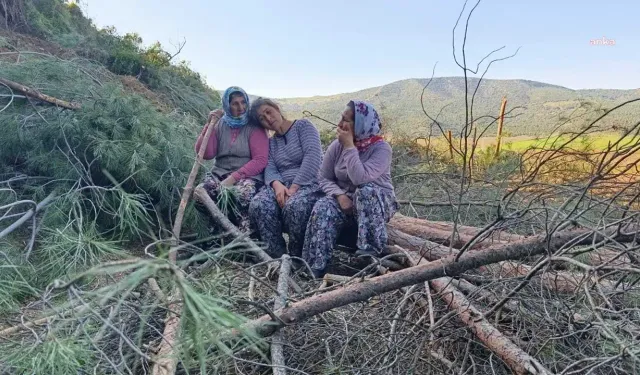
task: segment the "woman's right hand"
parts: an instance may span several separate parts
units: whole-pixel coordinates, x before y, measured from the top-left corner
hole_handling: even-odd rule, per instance
[[[214,126],[223,116],[225,112],[221,109],[219,109],[210,112],[208,118],[207,125],[213,123]]]
[[[286,200],[286,198],[287,188],[279,181],[274,181],[271,185],[275,193],[276,199],[280,207],[283,208],[285,204]]]
[[[353,203],[351,199],[345,194],[343,194],[336,197],[340,206],[342,210],[345,214],[349,215],[352,213],[353,209]]]

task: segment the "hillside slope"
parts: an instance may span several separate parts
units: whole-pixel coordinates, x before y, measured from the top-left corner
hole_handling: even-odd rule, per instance
[[[587,120],[597,115],[597,108],[610,109],[615,105],[630,99],[640,97],[640,90],[574,90],[559,86],[529,80],[498,80],[484,79],[474,99],[474,118],[487,115],[497,116],[503,95],[507,97],[507,111],[513,110],[515,117],[505,121],[505,132],[514,135],[546,135],[562,122],[568,115],[577,119],[566,126],[576,128]],[[350,99],[357,98],[370,101],[380,109],[388,127],[396,133],[406,133],[414,136],[427,134],[430,122],[423,113],[420,98],[428,79],[408,79],[381,86],[344,94],[303,98],[283,98],[279,100],[286,112],[295,117],[301,116],[305,110],[331,121],[336,122],[344,106]],[[439,119],[447,128],[459,130],[464,123],[465,115],[465,86],[463,77],[441,77],[433,79],[425,91],[424,100],[425,109],[434,117],[442,110]],[[629,125],[638,118],[639,105],[631,105],[609,115],[602,125],[622,127]],[[472,77],[468,82],[469,92],[473,92],[479,80]],[[315,120],[319,126],[326,125],[320,120]]]

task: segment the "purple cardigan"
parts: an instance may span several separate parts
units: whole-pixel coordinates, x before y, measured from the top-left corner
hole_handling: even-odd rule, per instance
[[[391,179],[390,171],[392,156],[391,146],[385,141],[379,142],[372,145],[365,151],[361,153],[354,147],[345,150],[337,139],[330,144],[325,153],[319,176],[319,184],[325,194],[332,196],[355,192],[356,188],[363,184],[371,182],[385,189],[394,190]]]

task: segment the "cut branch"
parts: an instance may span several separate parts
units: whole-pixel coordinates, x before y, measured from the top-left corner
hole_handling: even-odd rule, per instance
[[[87,308],[83,305],[79,305],[71,309],[64,311],[60,313],[55,313],[51,315],[47,316],[31,321],[25,322],[27,323],[17,325],[0,330],[0,339],[4,338],[5,339],[14,334],[23,330],[50,323],[58,318],[63,318],[75,312],[81,312]]]
[[[176,365],[176,360],[174,350],[174,345],[179,334],[180,326],[180,317],[183,306],[181,300],[182,298],[180,288],[174,287],[169,297],[169,306],[161,343],[158,349],[157,356],[152,368],[152,375],[171,375],[175,373]],[[176,263],[177,253],[183,219],[188,201],[191,197],[196,176],[203,159],[204,153],[211,135],[216,126],[209,124],[204,136],[184,190],[181,197],[181,201],[178,209],[172,230],[172,246],[169,252],[169,261],[174,264]]]
[[[48,205],[49,205],[54,198],[54,193],[51,193],[42,201],[36,205],[35,209],[31,209],[25,213],[22,217],[0,232],[0,239],[6,236],[12,232],[23,224],[33,216],[43,209]],[[34,226],[33,231],[37,230]]]
[[[291,258],[286,254],[282,256],[282,260],[278,282],[277,290],[278,294],[275,299],[274,306],[274,311],[284,308],[286,304],[289,276],[291,265]],[[274,335],[271,347],[271,355],[274,375],[286,375],[286,366],[283,349],[284,336],[280,329]]]
[[[71,103],[48,95],[42,93],[34,89],[1,77],[0,78],[0,83],[5,85],[11,88],[11,89],[22,93],[29,97],[30,97],[61,107],[68,109],[76,110],[81,108],[80,104],[75,103]]]
[[[222,228],[232,236],[236,238],[246,237],[243,240],[249,251],[256,257],[259,262],[264,262],[268,263],[273,261],[273,258],[268,254],[258,245],[252,240],[243,235],[240,231],[220,210],[213,200],[206,191],[202,185],[198,185],[194,192],[195,199],[204,205],[215,221],[222,226]],[[302,293],[302,289],[294,280],[290,280],[291,285],[297,293]]]
[[[242,237],[243,235],[237,227],[223,214],[204,188],[202,183],[195,188],[194,195],[195,199],[204,205],[215,221],[221,225],[224,230],[234,237]],[[265,251],[252,240],[249,238],[245,238],[244,240],[250,252],[261,262],[268,262],[274,260]]]

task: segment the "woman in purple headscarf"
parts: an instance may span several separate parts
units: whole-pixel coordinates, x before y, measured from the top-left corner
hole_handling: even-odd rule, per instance
[[[361,101],[350,101],[345,108],[337,130],[338,136],[330,145],[325,153],[319,175],[319,183],[325,195],[315,203],[306,231],[302,256],[311,268],[315,277],[323,277],[339,232],[349,224],[357,224],[357,255],[380,255],[384,249],[388,238],[385,225],[397,211],[397,204],[390,173],[392,154],[391,146],[381,137],[381,123],[377,112],[371,104]]]

